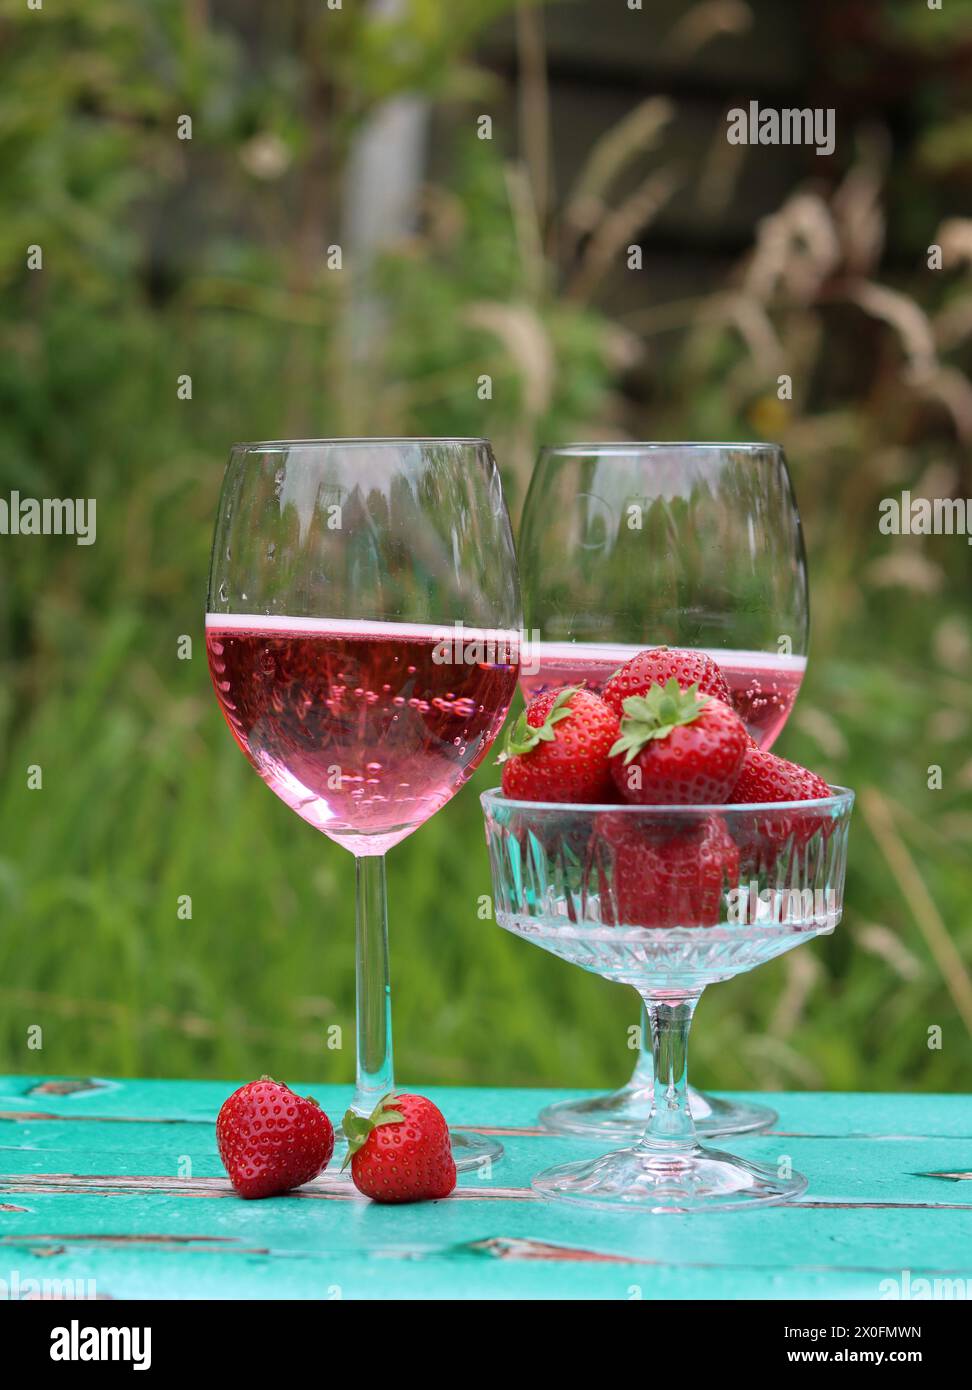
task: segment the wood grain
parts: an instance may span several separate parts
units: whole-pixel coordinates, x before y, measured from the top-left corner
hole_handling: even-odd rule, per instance
[[[529,1181],[540,1168],[610,1147],[548,1134],[535,1123],[539,1108],[567,1093],[523,1090],[429,1089],[452,1123],[502,1137],[507,1156],[487,1175],[465,1174],[451,1199],[416,1206],[383,1208],[361,1199],[346,1177],[330,1173],[292,1195],[246,1203],[233,1194],[216,1154],[213,1124],[221,1101],[238,1083],[2,1077],[0,1081],[0,1291],[76,1285],[90,1297],[413,1298],[879,1298],[887,1282],[922,1277],[972,1281],[972,1189],[965,1183],[972,1144],[972,1103],[967,1096],[774,1095],[780,1126],[770,1133],[725,1142],[723,1147],[761,1161],[787,1159],[811,1181],[807,1195],[791,1206],[744,1213],[681,1217],[585,1212],[537,1200]],[[334,1115],[342,1114],[347,1096],[343,1088],[304,1086]]]

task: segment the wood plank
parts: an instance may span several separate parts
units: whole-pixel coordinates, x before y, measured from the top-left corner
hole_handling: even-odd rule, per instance
[[[967,1171],[972,1105],[967,1097],[786,1095],[773,1098],[781,1117],[778,1132],[724,1142],[729,1150],[771,1163],[784,1154],[811,1179],[807,1196],[788,1207],[702,1218],[587,1212],[538,1201],[529,1180],[539,1168],[606,1147],[536,1132],[536,1110],[564,1092],[432,1089],[450,1118],[504,1131],[508,1157],[488,1175],[464,1174],[456,1198],[411,1207],[381,1208],[358,1197],[345,1178],[329,1175],[292,1196],[247,1203],[234,1197],[219,1164],[212,1125],[219,1103],[234,1087],[230,1082],[123,1081],[85,1090],[51,1087],[36,1095],[37,1079],[0,1077],[0,1109],[10,1115],[49,1117],[0,1120],[0,1279],[92,1279],[103,1296],[360,1297],[643,1297],[878,1298],[883,1280],[924,1277],[972,1282],[972,1187],[937,1175]],[[341,1112],[345,1089],[300,1087],[315,1092],[333,1115]],[[43,1098],[44,1112],[28,1109]]]
[[[936,1135],[972,1140],[972,1096],[926,1094],[804,1092],[769,1095],[781,1118],[774,1132],[797,1133],[807,1136],[915,1137]],[[39,1111],[65,1118],[96,1117],[162,1121],[214,1122],[221,1103],[244,1080],[100,1079],[101,1088],[64,1095],[30,1096],[38,1085],[67,1079],[42,1075],[31,1077],[0,1074],[0,1112]],[[548,1088],[508,1089],[428,1086],[422,1091],[444,1108],[452,1125],[496,1125],[535,1131],[538,1111],[554,1101],[591,1092]],[[314,1082],[288,1079],[288,1084],[300,1093],[314,1095],[333,1118],[342,1115],[350,1095],[350,1087],[318,1085]],[[725,1095],[755,1101],[768,1099],[761,1092],[732,1092]]]

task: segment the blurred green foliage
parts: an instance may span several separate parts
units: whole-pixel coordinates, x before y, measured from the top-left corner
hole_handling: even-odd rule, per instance
[[[512,133],[478,142],[471,99],[496,90],[469,55],[480,28],[511,6],[498,0],[411,0],[395,25],[291,0],[260,12],[248,34],[209,19],[204,3],[65,0],[39,17],[8,0],[0,11],[0,295],[0,493],[98,499],[98,543],[0,537],[0,1066],[15,1071],[351,1078],[353,1063],[352,861],[275,800],[239,754],[212,699],[201,634],[208,552],[223,459],[233,439],[348,433],[488,434],[494,440],[516,509],[537,442],[623,431],[648,438],[781,438],[791,459],[810,544],[815,629],[808,680],[780,750],[863,792],[852,833],[846,922],[834,936],[707,995],[695,1037],[694,1079],[723,1087],[952,1088],[967,1085],[969,1055],[970,883],[972,679],[968,548],[960,538],[882,538],[876,503],[908,486],[970,495],[962,331],[972,280],[959,250],[936,285],[920,266],[890,305],[862,307],[859,287],[880,277],[880,243],[861,240],[881,215],[880,170],[864,148],[843,205],[815,195],[840,244],[826,265],[798,238],[769,289],[742,283],[780,351],[761,352],[722,299],[706,297],[660,334],[642,310],[613,324],[578,285],[555,225],[534,226],[529,179],[510,157]],[[398,1073],[402,1080],[595,1086],[623,1080],[634,997],[509,938],[476,914],[489,880],[476,791],[496,780],[491,767],[388,860]],[[447,186],[426,190],[420,231],[386,253],[363,287],[351,246],[341,273],[327,270],[325,247],[340,240],[343,183],[356,137],[380,100],[404,92],[433,98],[455,132]],[[380,333],[364,363],[349,348],[362,291],[381,295]],[[921,363],[908,336],[934,321],[935,361]],[[789,403],[775,394],[782,361],[801,385]],[[619,394],[630,372],[649,385],[637,407]],[[327,1027],[344,1027],[344,1050],[327,1049]],[[42,246],[43,271],[25,269],[29,245]],[[175,138],[183,113],[193,115],[192,142]],[[943,766],[943,790],[927,788],[930,764]],[[32,1024],[43,1026],[43,1051],[26,1048]],[[479,374],[493,376],[492,400],[478,398]],[[27,789],[28,767],[42,768],[43,791]],[[192,376],[192,399],[178,398],[179,375]],[[178,659],[182,635],[193,637],[192,660]],[[927,1046],[931,1026],[945,1030],[940,1051]]]

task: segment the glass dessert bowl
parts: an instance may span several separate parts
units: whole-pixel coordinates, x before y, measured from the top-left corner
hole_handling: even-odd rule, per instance
[[[700,1145],[687,1099],[687,1041],[694,1009],[705,986],[750,970],[813,937],[832,932],[841,917],[852,791],[831,787],[831,796],[814,800],[723,806],[574,805],[509,800],[495,790],[482,795],[497,922],[505,929],[582,968],[637,989],[649,1015],[655,1080],[652,1110],[642,1139],[631,1147],[546,1170],[532,1180],[540,1195],[586,1207],[674,1212],[740,1208],[789,1200],[806,1190],[806,1179],[798,1173],[750,1162]]]

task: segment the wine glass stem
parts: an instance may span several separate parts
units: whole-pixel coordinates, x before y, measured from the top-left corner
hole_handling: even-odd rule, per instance
[[[351,1106],[358,1114],[371,1114],[378,1101],[394,1087],[391,1024],[391,1001],[388,944],[385,863],[383,854],[356,857],[356,1086]]]
[[[687,1098],[687,1063],[689,1030],[696,1005],[702,990],[689,994],[659,996],[646,992],[643,996],[650,1029],[654,1075],[653,1100],[647,1129],[639,1147],[642,1151],[654,1154],[691,1150],[696,1145],[696,1133]]]

